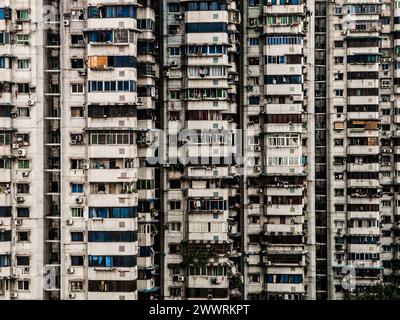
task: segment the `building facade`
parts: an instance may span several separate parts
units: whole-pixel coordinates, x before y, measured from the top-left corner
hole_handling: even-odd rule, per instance
[[[0,6],[0,299],[118,299],[122,300],[155,299],[291,300],[344,299],[346,291],[367,292],[382,281],[398,283],[400,262],[399,131],[398,73],[400,2],[387,0],[216,0],[194,1],[162,0],[1,1]]]

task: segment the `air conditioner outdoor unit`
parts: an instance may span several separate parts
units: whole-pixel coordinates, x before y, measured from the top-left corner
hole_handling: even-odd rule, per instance
[[[23,220],[22,219],[18,219],[14,221],[14,224],[17,226],[21,226],[23,222]]]
[[[81,204],[83,203],[83,198],[79,197],[75,199],[76,203]]]
[[[177,281],[179,282],[183,282],[185,279],[185,277],[183,276],[177,276]]]
[[[67,273],[70,274],[74,274],[75,272],[74,268],[70,267],[68,268],[67,269]]]
[[[261,147],[259,146],[255,146],[254,149],[255,152],[257,152],[261,151]]]
[[[70,293],[69,296],[70,299],[75,299],[76,295],[75,293]]]
[[[17,201],[18,203],[22,203],[26,201],[25,200],[23,197],[17,197]]]
[[[10,298],[14,298],[12,299],[18,298],[18,293],[16,292],[11,292],[10,294]]]
[[[73,220],[71,219],[67,219],[66,222],[67,225],[73,225]]]
[[[142,105],[143,103],[143,98],[139,97],[137,99],[137,105]]]
[[[23,29],[23,28],[22,24],[19,24],[15,25],[15,30],[18,31],[22,31]]]
[[[90,167],[89,163],[84,163],[83,165],[83,169],[86,170],[90,169]]]
[[[70,25],[70,21],[68,20],[64,20],[64,26],[69,26]]]
[[[30,107],[31,106],[35,105],[35,101],[31,99],[29,99],[27,103]]]
[[[261,166],[255,166],[254,169],[255,172],[260,172],[261,170]]]
[[[17,153],[18,157],[25,157],[26,155],[26,150],[24,149],[18,149]]]
[[[23,172],[22,173],[22,177],[26,177],[24,178],[29,177],[30,172],[29,171],[25,171]]]

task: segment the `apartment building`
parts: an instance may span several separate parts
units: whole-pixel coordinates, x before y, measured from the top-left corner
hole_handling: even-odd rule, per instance
[[[391,146],[396,140],[391,131],[394,127],[389,116],[392,112],[396,93],[392,86],[391,67],[396,58],[391,41],[393,30],[390,23],[396,23],[396,13],[392,15],[393,1],[367,1],[362,3],[354,1],[337,1],[327,7],[327,52],[327,72],[323,75],[326,81],[326,122],[328,134],[327,143],[328,150],[327,157],[327,208],[328,212],[327,233],[328,298],[341,298],[343,293],[341,282],[343,265],[349,265],[355,268],[356,291],[360,292],[367,291],[376,283],[381,281],[383,274],[383,260],[384,256],[391,262],[392,257],[387,253],[396,250],[397,246],[391,237],[391,233],[396,233],[395,223],[396,217],[391,210],[397,199],[391,192],[395,192],[396,177],[391,174],[393,161]],[[391,273],[389,267],[384,273]]]
[[[75,0],[71,1],[41,0],[0,0],[0,299],[126,300],[155,299],[290,300],[343,299],[346,291],[368,292],[379,282],[399,282],[400,217],[399,180],[400,111],[398,87],[400,1],[382,0],[209,0],[161,1]]]
[[[236,169],[234,156],[236,149],[235,130],[238,124],[239,52],[238,46],[240,15],[237,1],[164,1],[163,30],[163,68],[163,129],[168,136],[176,136],[177,143],[169,145],[166,151],[167,162],[163,167],[163,236],[162,236],[164,256],[162,260],[163,272],[161,281],[162,287],[162,295],[166,299],[227,299],[240,297],[239,280],[236,286],[232,286],[231,277],[238,277],[238,254],[240,250],[240,180]]]

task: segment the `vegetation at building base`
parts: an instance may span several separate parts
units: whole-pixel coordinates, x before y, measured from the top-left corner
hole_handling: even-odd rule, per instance
[[[400,285],[392,283],[384,283],[380,284],[377,284],[371,292],[356,293],[346,292],[344,296],[344,300],[400,300]]]

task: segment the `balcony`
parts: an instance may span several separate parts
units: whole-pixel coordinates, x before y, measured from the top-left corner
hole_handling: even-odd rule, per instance
[[[89,170],[88,171],[88,181],[91,182],[132,182],[136,177],[136,170],[132,169],[108,169],[110,170],[104,169],[91,169]]]
[[[304,287],[304,283],[296,283],[291,284],[283,283],[265,283],[264,286],[264,290],[269,291],[267,292],[287,293],[285,292],[294,293],[305,293]]]
[[[131,194],[92,194],[88,196],[88,204],[92,206],[105,207],[128,207],[137,206],[137,202],[138,198],[136,193]]]
[[[229,286],[229,281],[227,277],[225,276],[209,276],[189,275],[191,276],[187,276],[186,286],[192,288],[228,288]]]
[[[299,216],[303,214],[303,207],[300,203],[300,205],[290,205],[269,204],[269,205],[264,207],[264,214],[267,215],[282,215],[295,216]]]
[[[374,146],[362,145],[350,145],[352,146],[348,146],[348,154],[360,155],[361,154],[378,154],[380,153],[380,149],[379,145]]]

